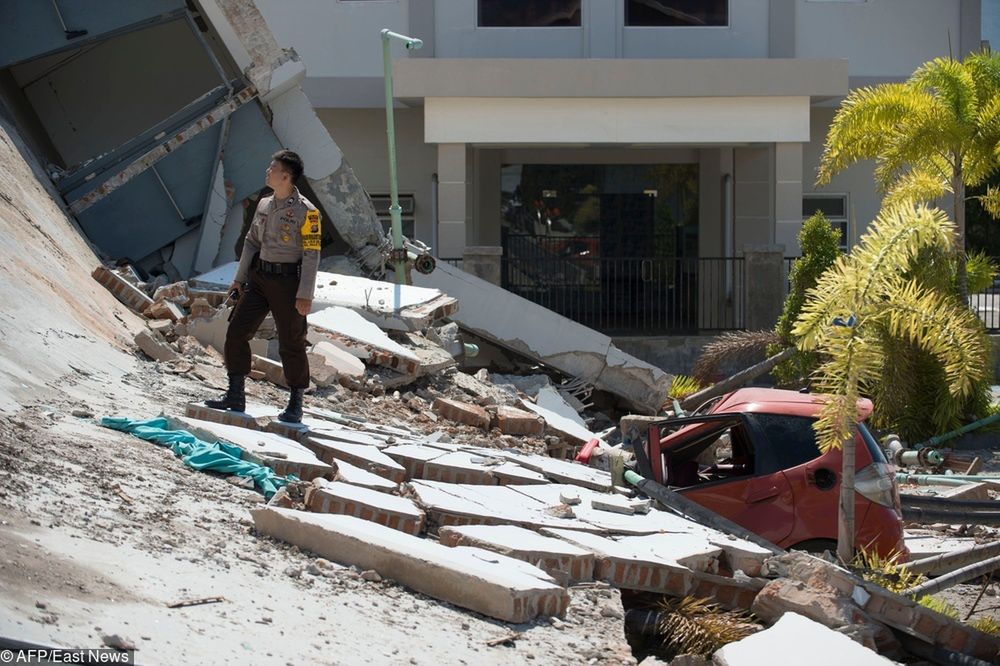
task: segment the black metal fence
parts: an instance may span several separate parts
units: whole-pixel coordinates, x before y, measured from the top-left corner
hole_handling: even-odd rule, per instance
[[[540,252],[533,256],[504,257],[503,261],[502,286],[512,292],[578,322],[611,335],[659,335],[689,333],[700,331],[742,329],[745,324],[746,284],[743,258],[620,258],[592,257],[578,253],[571,256],[554,256],[549,252]]]
[[[1000,278],[984,291],[969,296],[970,307],[974,310],[983,322],[988,333],[993,334],[1000,334]]]

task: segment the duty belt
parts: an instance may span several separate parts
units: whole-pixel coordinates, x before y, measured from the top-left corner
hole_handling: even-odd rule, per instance
[[[288,275],[300,275],[301,262],[287,263],[270,262],[263,260],[258,257],[256,261],[258,271],[265,274]]]

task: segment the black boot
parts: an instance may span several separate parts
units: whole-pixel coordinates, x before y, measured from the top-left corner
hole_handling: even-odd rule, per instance
[[[278,420],[288,423],[301,423],[303,412],[303,397],[305,389],[299,388],[293,388],[291,390],[288,404],[284,411],[278,415]]]
[[[204,403],[208,408],[245,412],[245,394],[244,390],[245,380],[245,375],[241,375],[229,374],[229,387],[225,394],[219,399],[215,400],[205,400]]]

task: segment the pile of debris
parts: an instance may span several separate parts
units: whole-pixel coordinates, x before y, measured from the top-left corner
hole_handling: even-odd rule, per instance
[[[438,315],[458,305],[440,293],[422,294],[403,315],[378,296],[389,285],[322,273],[326,285],[365,295],[359,303],[325,292],[310,319],[313,380],[329,406],[308,405],[301,426],[276,421],[278,407],[250,403],[245,413],[218,411],[191,402],[184,416],[168,417],[169,427],[240,448],[245,459],[268,467],[291,481],[251,515],[257,532],[346,566],[356,566],[371,578],[390,579],[435,598],[512,624],[565,616],[574,587],[600,585],[680,599],[705,599],[723,609],[749,612],[771,627],[713,652],[717,664],[760,664],[762,649],[772,657],[776,639],[789,664],[815,660],[817,646],[852,663],[890,663],[886,660],[957,652],[990,662],[1000,656],[1000,640],[870,583],[824,560],[798,553],[784,553],[665,510],[621,483],[620,475],[563,460],[595,435],[593,426],[614,426],[607,417],[582,421],[573,400],[546,379],[458,372],[464,345],[448,326],[433,327]],[[158,286],[151,295],[125,272],[99,268],[94,274],[124,302],[153,319],[136,341],[147,355],[175,368],[186,363],[207,378],[222,371],[216,348],[225,331],[224,293],[197,281]],[[281,384],[280,365],[271,360],[274,347],[266,327],[256,344],[259,385]],[[661,625],[634,622],[638,611],[624,594],[620,617],[634,638]],[[196,344],[201,361],[190,361]],[[406,321],[421,321],[414,331]],[[611,428],[600,435],[611,441]]]

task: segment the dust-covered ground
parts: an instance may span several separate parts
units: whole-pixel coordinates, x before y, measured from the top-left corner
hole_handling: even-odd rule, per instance
[[[525,625],[507,625],[418,594],[389,581],[368,582],[359,573],[255,534],[247,510],[263,501],[261,494],[229,483],[224,477],[189,470],[167,449],[97,425],[100,416],[114,414],[138,418],[183,413],[184,403],[216,391],[190,376],[171,374],[167,365],[136,359],[134,371],[109,384],[96,375],[75,374],[64,379],[73,394],[89,393],[89,400],[51,394],[0,422],[0,635],[50,645],[97,647],[110,636],[136,646],[140,663],[314,663],[347,664],[491,663],[612,664],[635,663],[624,644],[618,592],[600,584],[574,589],[567,617]],[[391,395],[380,398],[341,390],[342,406],[368,404],[371,420],[405,422],[409,411],[414,428],[420,416]],[[260,399],[280,400],[280,392],[259,382],[249,388]],[[223,601],[171,609],[170,603],[221,596]],[[490,647],[488,641],[519,633],[516,640]],[[331,407],[331,401],[311,395],[306,403]]]

